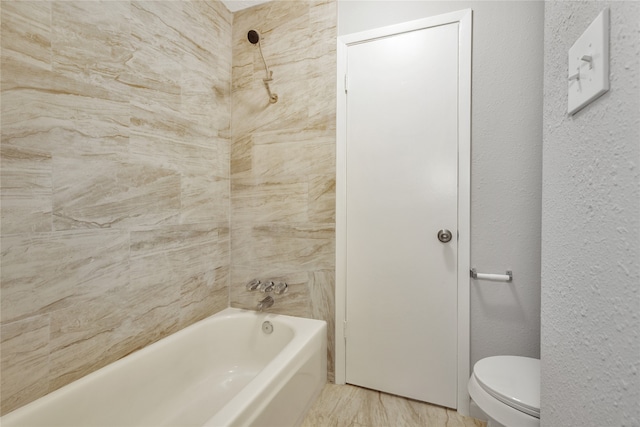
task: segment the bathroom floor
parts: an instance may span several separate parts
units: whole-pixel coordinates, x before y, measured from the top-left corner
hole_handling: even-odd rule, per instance
[[[433,427],[485,427],[486,424],[473,418],[461,416],[454,410],[372,390],[349,385],[338,385],[327,383],[304,420],[301,427]]]

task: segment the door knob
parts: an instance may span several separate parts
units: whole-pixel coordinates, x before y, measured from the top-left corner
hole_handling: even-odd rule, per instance
[[[443,243],[447,243],[452,240],[452,235],[451,231],[444,229],[442,229],[438,231],[437,236],[439,241]]]

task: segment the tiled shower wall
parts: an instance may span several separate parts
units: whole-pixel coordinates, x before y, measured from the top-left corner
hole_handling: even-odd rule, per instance
[[[290,290],[286,295],[275,296],[276,302],[270,311],[292,315],[327,320],[329,328],[329,377],[333,375],[333,349],[335,246],[335,205],[336,3],[331,1],[275,1],[234,13],[233,34],[232,145],[231,156],[231,278],[230,298],[232,306],[253,309],[264,294],[246,292],[244,284],[252,278],[286,280]],[[247,42],[247,32],[253,29],[259,32],[265,59],[273,74],[272,90],[279,98],[276,104],[270,104],[263,80],[266,75],[258,47]]]
[[[8,412],[160,338],[228,306],[229,262],[229,183],[232,14],[219,2],[131,1],[47,1],[25,2],[2,1],[1,268],[1,413]],[[283,93],[283,106],[291,95]]]

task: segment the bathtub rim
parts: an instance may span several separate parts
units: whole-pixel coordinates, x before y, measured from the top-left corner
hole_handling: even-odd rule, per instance
[[[256,403],[259,407],[255,411],[263,410],[275,395],[277,391],[289,381],[306,361],[304,353],[312,353],[314,343],[310,342],[319,339],[319,349],[322,366],[322,387],[315,391],[313,398],[307,405],[306,412],[320,393],[327,380],[327,322],[319,319],[313,319],[277,314],[261,313],[250,310],[237,309],[242,311],[265,315],[264,320],[273,320],[280,317],[289,322],[300,322],[305,324],[301,331],[294,331],[294,336],[290,342],[286,344],[276,358],[270,361],[256,376],[252,381],[254,387],[241,389],[237,395],[208,420],[202,427],[212,427],[224,425],[236,425],[237,421],[241,416],[241,412],[246,405],[246,400],[256,400],[259,396],[264,398]],[[277,378],[276,384],[268,380]],[[293,360],[294,364],[289,366]],[[279,376],[275,375],[283,373]]]
[[[136,360],[157,349],[168,345],[194,330],[215,319],[224,320],[251,316],[255,319],[256,323],[265,321],[282,322],[292,328],[294,333],[290,341],[286,343],[274,359],[270,360],[258,374],[253,378],[251,382],[267,377],[267,374],[273,374],[282,370],[284,355],[290,357],[295,354],[298,345],[302,346],[308,344],[316,334],[324,332],[326,337],[327,322],[319,319],[312,319],[281,314],[257,311],[231,307],[227,307],[187,326],[148,345],[134,351],[96,370],[37,399],[0,416],[0,425],[17,422],[24,413],[41,410],[69,391],[101,378],[122,365]],[[237,397],[248,392],[245,387],[207,421],[204,425],[208,426],[211,420],[221,413],[232,404],[237,404]],[[324,343],[324,373],[326,377],[326,338]]]

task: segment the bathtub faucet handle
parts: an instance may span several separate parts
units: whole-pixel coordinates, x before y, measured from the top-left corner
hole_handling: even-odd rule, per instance
[[[259,301],[257,307],[258,311],[262,311],[262,310],[270,307],[274,305],[275,300],[270,296],[266,296],[266,297]]]
[[[288,291],[288,287],[287,283],[283,282],[280,282],[276,284],[274,289],[274,293],[278,295],[286,293]]]
[[[273,291],[275,286],[273,281],[268,281],[260,285],[259,289],[263,292],[271,292]]]
[[[254,279],[246,284],[246,290],[250,291],[254,291],[260,288],[261,284],[261,281],[258,279]]]

